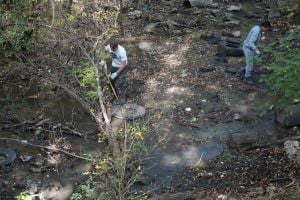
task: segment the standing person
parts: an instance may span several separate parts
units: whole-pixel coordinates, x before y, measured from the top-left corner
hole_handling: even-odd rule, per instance
[[[271,25],[269,21],[264,21],[266,22],[263,22],[259,25],[254,26],[248,34],[247,38],[244,41],[243,45],[243,49],[246,60],[246,64],[244,78],[247,81],[253,83],[252,72],[253,68],[254,56],[256,55],[260,55],[260,52],[257,46],[260,41],[262,36],[262,32],[267,32],[271,29]]]
[[[118,42],[114,41],[105,47],[105,50],[109,52],[111,56],[112,60],[111,76],[110,77],[114,86],[115,87],[120,98],[118,104],[122,105],[125,104],[126,100],[126,81],[127,71],[126,69],[128,61],[126,52],[125,48],[118,44]]]

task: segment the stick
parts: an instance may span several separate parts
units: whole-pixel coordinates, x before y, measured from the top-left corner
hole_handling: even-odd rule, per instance
[[[116,99],[119,100],[119,98],[117,94],[116,93],[115,89],[112,84],[109,76],[107,72],[107,65],[106,62],[104,66],[105,70],[104,69],[105,73],[105,74],[109,82],[109,84],[112,90],[114,95],[115,95]]]
[[[63,150],[52,147],[49,147],[35,144],[29,143],[25,140],[21,140],[9,138],[0,138],[0,140],[8,140],[17,142],[22,144],[23,145],[27,145],[35,147],[42,148],[54,151],[57,151],[63,153],[72,157],[73,157],[84,160],[90,161],[92,162],[96,160],[87,158],[74,154],[68,152]]]
[[[27,124],[33,124],[36,122],[28,121],[24,121],[17,124],[9,125],[4,125],[3,129],[6,129],[17,128]]]

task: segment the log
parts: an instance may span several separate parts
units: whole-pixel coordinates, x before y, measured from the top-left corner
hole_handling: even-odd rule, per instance
[[[236,134],[231,134],[230,137],[229,144],[230,146],[234,146],[247,145],[252,144],[258,141],[258,134],[256,133],[234,133]]]

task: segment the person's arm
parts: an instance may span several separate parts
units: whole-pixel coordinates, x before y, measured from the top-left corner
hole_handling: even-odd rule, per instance
[[[122,60],[124,61],[121,61],[121,65],[117,72],[117,76],[118,75],[126,68],[126,60]]]
[[[126,67],[126,60],[122,60],[124,61],[121,61],[121,65],[117,71],[111,74],[111,79],[114,80]]]

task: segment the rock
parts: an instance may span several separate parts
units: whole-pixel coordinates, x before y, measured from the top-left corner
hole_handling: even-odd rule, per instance
[[[241,118],[240,114],[236,113],[234,115],[234,120],[239,120]]]
[[[262,195],[264,194],[264,190],[263,187],[257,187],[253,188],[249,188],[248,190],[248,194],[251,196],[255,196]]]
[[[180,30],[174,30],[173,33],[178,35],[182,33],[182,31]]]
[[[231,33],[233,37],[235,37],[237,38],[241,37],[241,31],[235,31]]]
[[[143,41],[138,44],[139,49],[146,51],[149,51],[153,50],[153,43],[148,41]]]
[[[250,19],[253,18],[260,18],[261,16],[259,14],[252,12],[248,10],[249,11],[245,11],[245,17]]]
[[[140,176],[135,179],[135,183],[133,184],[137,185],[141,185],[145,186],[149,185],[156,180],[155,179],[155,178],[151,176],[146,175],[142,175]]]
[[[293,105],[289,106],[284,109],[280,111],[277,111],[277,118],[276,116],[277,122],[278,122],[282,125],[288,127],[296,126],[300,126],[300,104],[296,104],[298,105]]]
[[[234,133],[236,134],[231,134],[230,137],[230,141],[229,139],[230,146],[234,146],[247,145],[254,143],[258,141],[258,134],[256,133]]]
[[[155,23],[151,23],[147,25],[144,29],[145,32],[149,33],[153,33],[158,25],[159,25],[163,22],[157,22]]]
[[[217,69],[214,67],[208,67],[202,66],[204,67],[199,68],[199,71],[205,73],[214,71]]]
[[[300,162],[300,146],[298,141],[294,140],[289,140],[284,143],[284,149],[289,159],[293,159],[292,160],[298,157],[298,158]]]
[[[222,30],[221,35],[222,33],[222,36],[228,37],[232,37],[232,33],[231,33],[227,30]]]
[[[225,25],[232,26],[236,26],[240,25],[241,22],[238,20],[232,20],[228,22],[225,22]]]
[[[42,168],[32,167],[31,166],[30,171],[34,173],[39,173],[43,172],[43,169]]]
[[[164,21],[164,16],[159,14],[154,14],[156,15],[151,15],[149,16],[149,20],[155,22],[160,22]]]
[[[185,5],[189,7],[216,7],[219,5],[215,3],[214,4],[213,0],[185,0],[184,2],[184,6]]]
[[[221,9],[211,9],[210,12],[212,15],[216,16],[220,13]]]
[[[225,10],[229,11],[234,12],[232,11],[238,12],[236,11],[241,11],[242,7],[241,5],[232,5],[230,6]]]
[[[142,11],[138,10],[134,10],[136,11],[130,12],[128,14],[129,18],[133,19],[137,19],[142,17]]]
[[[43,166],[45,161],[44,158],[40,157],[37,157],[34,161],[30,163],[30,164],[34,166],[39,167]]]

